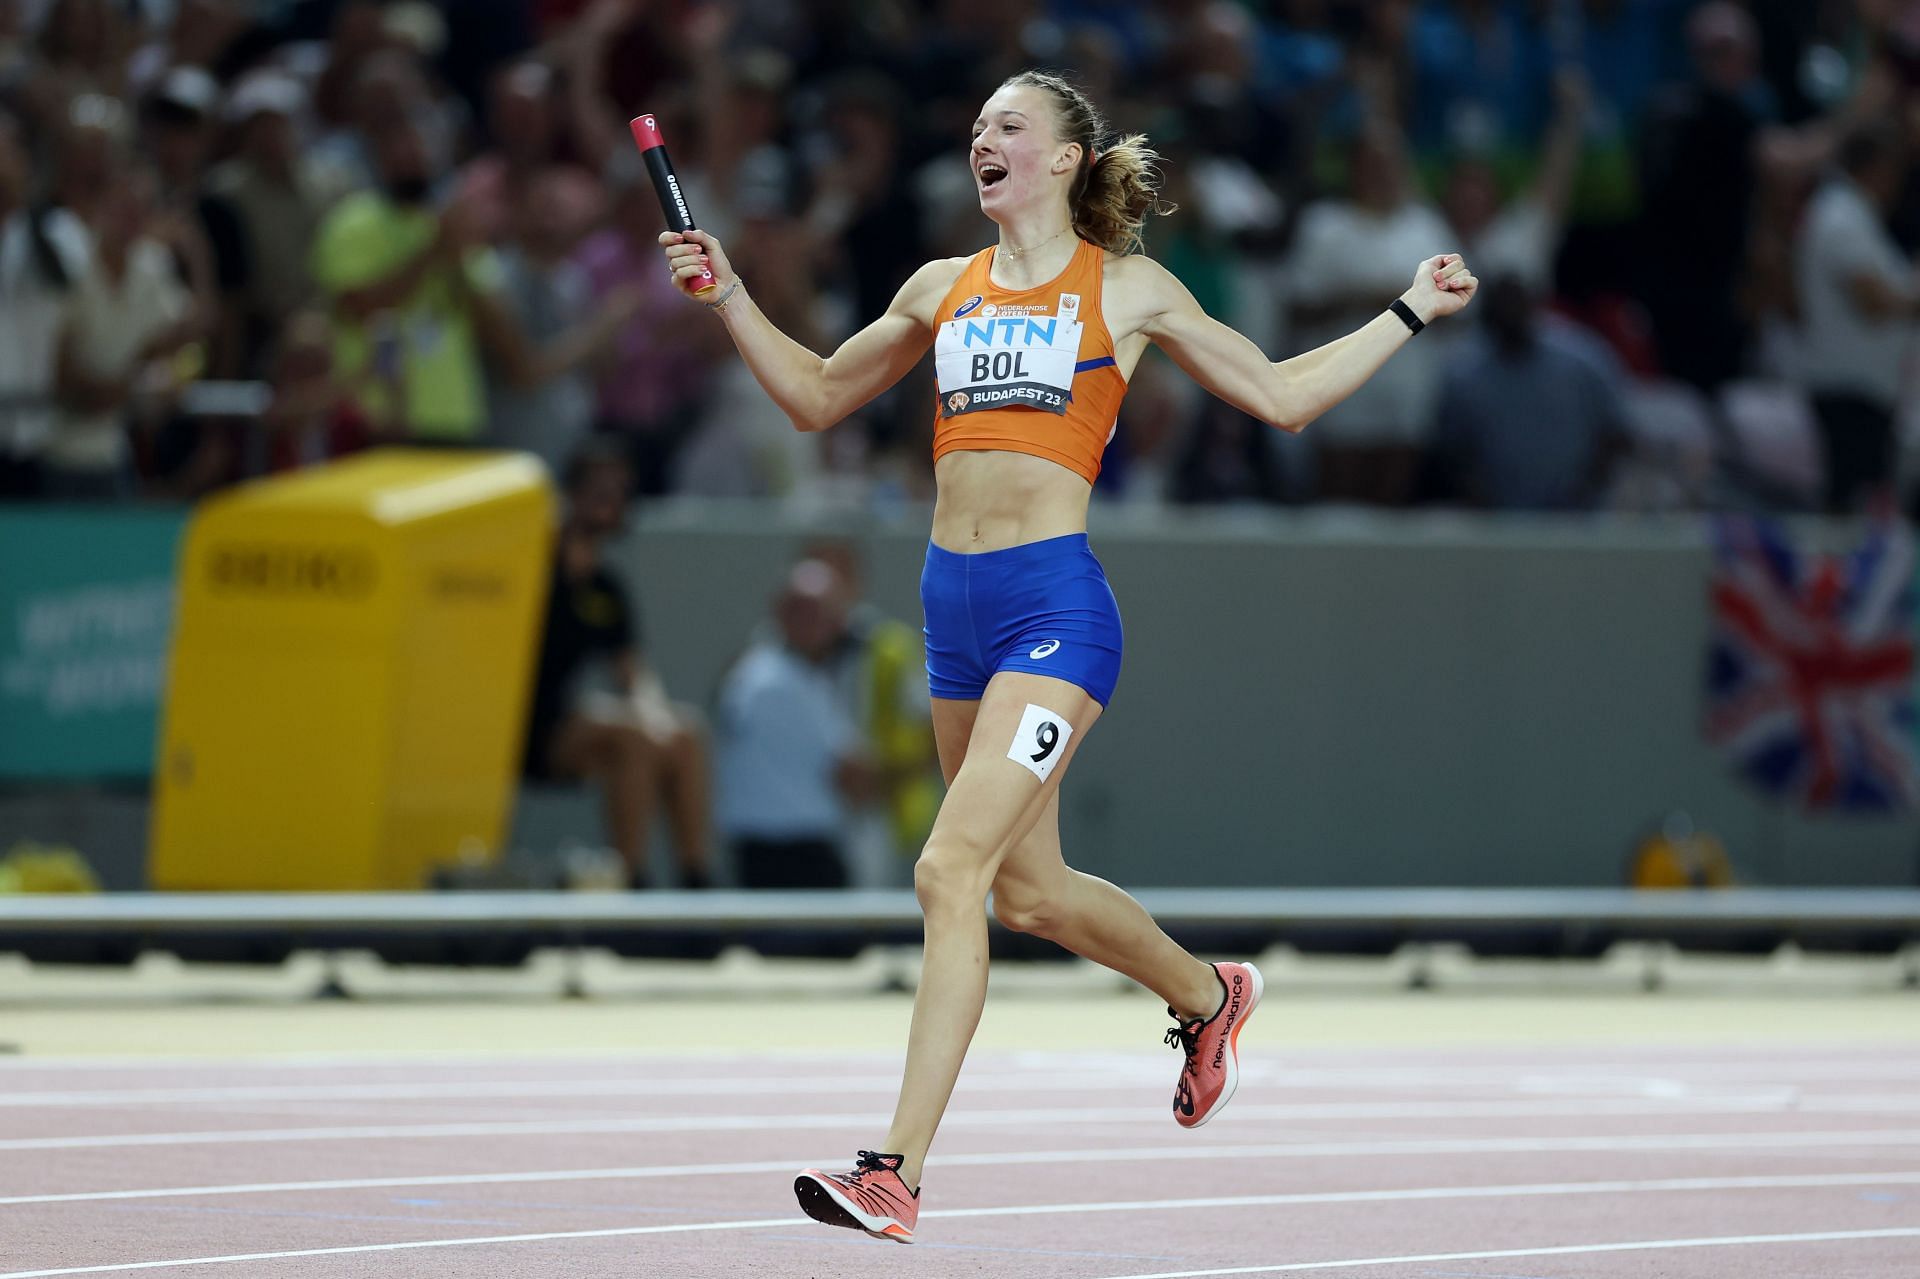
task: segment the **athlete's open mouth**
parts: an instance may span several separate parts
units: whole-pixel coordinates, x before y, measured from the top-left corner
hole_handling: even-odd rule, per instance
[[[981,165],[978,172],[980,182],[983,188],[995,185],[1007,176],[1007,171],[996,165],[988,163]]]

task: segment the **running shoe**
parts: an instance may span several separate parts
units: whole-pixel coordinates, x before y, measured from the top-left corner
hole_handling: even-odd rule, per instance
[[[795,1180],[795,1192],[802,1209],[817,1222],[861,1230],[876,1238],[911,1244],[919,1206],[917,1190],[909,1191],[898,1172],[904,1161],[904,1155],[878,1153],[860,1150],[854,1171],[844,1174],[805,1169]]]
[[[1185,1021],[1167,1030],[1165,1043],[1182,1049],[1186,1060],[1177,1083],[1173,1106],[1175,1121],[1189,1129],[1201,1127],[1231,1099],[1238,1086],[1237,1041],[1242,1028],[1257,1006],[1264,986],[1260,973],[1250,964],[1220,963],[1213,965],[1223,990],[1222,1004],[1210,1018]],[[1170,1006],[1167,1012],[1178,1020],[1178,1015]]]

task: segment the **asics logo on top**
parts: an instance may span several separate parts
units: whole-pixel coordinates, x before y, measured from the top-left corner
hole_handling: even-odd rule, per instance
[[[1038,660],[1046,658],[1059,649],[1061,643],[1056,639],[1050,639],[1032,649],[1029,654],[1030,658]]]
[[[965,316],[981,305],[983,299],[981,295],[975,294],[954,311],[953,318],[960,318]]]

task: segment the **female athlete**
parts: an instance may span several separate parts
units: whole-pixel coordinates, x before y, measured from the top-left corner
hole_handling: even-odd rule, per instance
[[[948,792],[914,872],[924,919],[924,958],[896,1112],[880,1153],[862,1151],[850,1174],[805,1170],[795,1182],[801,1206],[815,1219],[907,1243],[913,1238],[923,1165],[982,1011],[987,984],[986,895],[1004,926],[1049,939],[1136,980],[1165,1000],[1177,1024],[1166,1037],[1186,1054],[1173,1103],[1176,1121],[1201,1126],[1234,1094],[1237,1034],[1261,996],[1261,976],[1248,964],[1201,962],[1170,939],[1125,891],[1063,863],[1058,830],[1059,786],[1115,688],[1122,655],[1121,616],[1086,534],[1090,492],[1132,370],[1151,341],[1217,397],[1292,433],[1355,390],[1425,323],[1463,309],[1478,285],[1458,254],[1429,257],[1394,306],[1355,332],[1276,366],[1242,335],[1208,317],[1169,271],[1137,251],[1146,216],[1159,211],[1153,153],[1137,134],[1100,149],[1105,123],[1081,92],[1051,74],[1016,74],[990,96],[973,128],[970,158],[982,209],[999,227],[999,243],[971,257],[932,261],[909,277],[885,313],[824,359],[785,336],[757,309],[717,240],[701,231],[660,236],[674,279],[686,293],[705,266],[719,287],[712,300],[751,372],[800,431],[825,430],[895,383],[933,346],[938,382],[934,452],[937,496],[922,586],[933,721]]]

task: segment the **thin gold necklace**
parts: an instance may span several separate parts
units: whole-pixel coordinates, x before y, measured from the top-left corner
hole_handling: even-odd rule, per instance
[[[1019,259],[1067,234],[1072,230],[1071,224],[1046,239],[1024,248],[1010,245],[1006,248],[1006,255],[1011,259]]]

